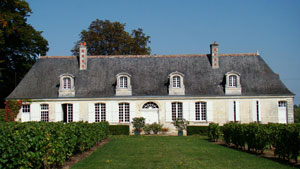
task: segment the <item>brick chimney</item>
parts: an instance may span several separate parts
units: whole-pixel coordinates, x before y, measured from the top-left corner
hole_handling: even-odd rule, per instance
[[[211,56],[211,60],[212,68],[215,69],[219,68],[219,60],[218,49],[219,43],[218,45],[216,41],[214,41],[214,43],[210,45],[211,53],[210,51]]]
[[[79,63],[80,69],[81,70],[86,70],[87,68],[87,55],[86,42],[81,42],[80,45],[79,52],[80,56],[79,54],[79,59],[80,65]]]

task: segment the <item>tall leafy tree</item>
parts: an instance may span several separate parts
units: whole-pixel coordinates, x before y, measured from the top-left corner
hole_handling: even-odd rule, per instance
[[[48,42],[42,37],[41,32],[34,29],[31,25],[27,23],[27,19],[32,12],[27,2],[23,0],[1,0],[0,3],[0,63],[1,78],[0,87],[1,106],[3,106],[3,100],[14,88],[16,84],[20,81],[35,62],[39,54],[40,55],[45,55],[48,50]]]
[[[74,55],[78,56],[78,49],[81,41],[87,42],[88,55],[143,55],[150,54],[151,49],[148,45],[150,42],[150,36],[146,36],[142,29],[140,28],[136,30],[133,30],[129,33],[125,31],[125,24],[118,22],[111,22],[108,20],[100,20],[96,19],[96,20],[92,22],[87,30],[83,30],[80,34],[80,40],[76,42],[74,47],[71,51]]]

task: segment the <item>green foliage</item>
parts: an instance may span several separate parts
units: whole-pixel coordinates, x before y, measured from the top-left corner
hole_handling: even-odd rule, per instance
[[[48,50],[48,42],[42,36],[42,32],[36,30],[29,24],[27,24],[27,17],[29,17],[32,12],[27,2],[23,0],[2,0],[0,3],[0,59],[0,70],[2,75],[0,85],[0,94],[1,104],[5,103],[4,102],[4,98],[14,89],[16,80],[17,84],[25,75],[27,72],[35,62],[39,54],[45,55]]]
[[[171,123],[178,129],[176,130],[181,131],[186,130],[187,126],[189,123],[190,122],[184,119],[181,119],[177,118]]]
[[[219,124],[215,123],[210,123],[208,127],[208,136],[209,140],[216,142],[217,142],[221,134],[221,132]]]
[[[133,124],[134,130],[135,131],[140,131],[145,125],[145,118],[143,117],[137,117],[133,118],[131,123]]]
[[[149,135],[151,133],[152,127],[151,129],[151,124],[146,124],[143,129],[146,135]]]
[[[296,123],[300,123],[300,104],[299,106],[295,105],[294,106],[294,122]]]
[[[5,102],[5,112],[4,117],[6,122],[15,121],[15,117],[16,118],[18,113],[22,106],[22,102],[20,99],[19,101],[15,100],[9,100]]]
[[[162,131],[162,126],[164,125],[160,124],[159,124],[155,122],[151,124],[150,127],[154,134],[158,134],[158,132]]]
[[[109,125],[109,134],[112,135],[129,135],[129,126],[127,125]]]
[[[187,134],[188,136],[193,135],[203,135],[207,136],[208,132],[208,126],[187,126]]]
[[[0,123],[0,138],[1,142],[0,147],[0,167],[3,168],[54,168],[64,163],[64,161],[74,154],[85,151],[107,137],[108,131],[108,122],[94,123],[91,124],[82,122],[64,124],[64,123],[29,122],[23,123],[7,122],[9,123]]]
[[[141,55],[150,54],[150,47],[147,47],[150,42],[150,36],[146,36],[141,28],[136,30],[132,30],[131,34],[125,31],[125,24],[118,22],[111,22],[108,20],[100,20],[96,19],[96,20],[92,22],[87,30],[83,30],[80,34],[80,40],[76,42],[74,47],[71,51],[74,55],[78,56],[79,52],[79,48],[80,42],[87,42],[87,51],[89,55]]]
[[[4,122],[5,121],[4,116],[5,112],[4,109],[0,109],[0,122]]]

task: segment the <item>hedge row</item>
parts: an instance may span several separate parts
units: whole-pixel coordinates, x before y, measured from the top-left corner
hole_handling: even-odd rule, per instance
[[[238,148],[243,148],[248,147],[248,151],[251,151],[263,153],[263,152],[267,147],[271,147],[275,148],[275,155],[279,155],[279,158],[288,159],[294,159],[297,163],[297,158],[300,153],[300,124],[273,124],[275,123],[265,124],[252,123],[248,124],[232,123],[227,123],[222,127],[223,137],[226,144],[230,145],[231,144]],[[209,133],[213,133],[215,129],[210,127]]]
[[[129,125],[109,125],[109,134],[112,135],[129,135]]]
[[[1,142],[0,147],[0,168],[53,168],[61,165],[70,157],[74,154],[84,151],[92,147],[97,143],[106,138],[108,134],[108,122],[94,123],[90,124],[85,122],[69,123],[65,124],[60,122],[54,123],[37,122],[17,123],[12,122],[10,123],[0,123],[0,138]]]
[[[187,126],[187,135],[207,135],[208,131],[208,126]]]

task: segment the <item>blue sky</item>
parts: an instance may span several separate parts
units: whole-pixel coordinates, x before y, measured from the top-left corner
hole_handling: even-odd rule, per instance
[[[211,1],[189,0],[184,1],[180,0],[112,0],[108,1],[100,0],[41,0],[27,0],[33,12],[27,21],[31,24],[38,30],[43,31],[44,38],[48,40],[50,49],[47,55],[65,56],[70,55],[75,41],[79,40],[79,34],[83,29],[87,29],[91,22],[96,19],[115,21],[126,23],[126,30],[130,31],[133,29],[142,28],[145,34],[151,36],[151,54],[204,54],[209,53],[209,44],[216,40],[220,45],[220,53],[254,53],[258,50],[261,55],[274,72],[279,73],[280,78],[291,91],[296,94],[295,99],[295,104],[300,104],[300,55],[298,51],[300,44],[300,0],[294,0],[215,0]]]

